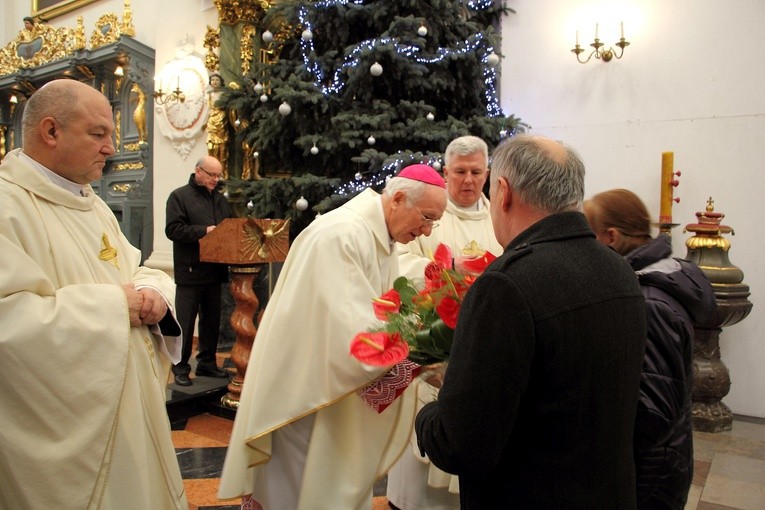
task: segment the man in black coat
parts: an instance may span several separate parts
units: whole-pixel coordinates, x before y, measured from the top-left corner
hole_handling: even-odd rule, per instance
[[[176,285],[176,314],[183,331],[183,348],[181,361],[173,367],[175,383],[185,387],[191,385],[189,360],[191,356],[192,342],[197,314],[199,315],[198,348],[196,375],[225,378],[230,374],[217,366],[216,358],[221,310],[221,285],[228,280],[228,267],[224,264],[200,262],[199,240],[214,229],[222,220],[231,217],[231,209],[226,199],[219,191],[222,168],[220,161],[209,155],[196,162],[194,173],[190,176],[188,184],[175,190],[169,195],[166,206],[166,235],[173,243],[174,274]]]
[[[473,284],[462,305],[450,359],[438,400],[425,406],[417,416],[416,431],[421,450],[437,467],[459,476],[462,509],[532,508],[633,509],[637,506],[632,441],[646,331],[644,301],[633,270],[616,253],[597,242],[582,212],[584,166],[575,152],[552,140],[521,134],[501,144],[493,153],[490,200],[494,232],[506,251]]]

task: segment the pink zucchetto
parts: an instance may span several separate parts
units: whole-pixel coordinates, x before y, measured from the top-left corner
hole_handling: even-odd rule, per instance
[[[441,175],[436,170],[429,166],[424,164],[414,164],[404,168],[397,176],[437,186],[442,188],[446,188],[445,182]]]

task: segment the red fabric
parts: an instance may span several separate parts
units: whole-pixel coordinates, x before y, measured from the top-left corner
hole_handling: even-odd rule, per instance
[[[379,414],[385,410],[390,404],[394,402],[421,371],[421,366],[415,363],[405,359],[393,366],[382,378],[358,391],[359,396],[364,400],[367,405]]]

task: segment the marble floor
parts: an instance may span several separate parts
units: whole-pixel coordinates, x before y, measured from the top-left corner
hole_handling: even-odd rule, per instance
[[[695,462],[694,477],[685,510],[765,510],[765,419],[734,416],[732,430],[718,433],[694,432],[694,452]],[[219,479],[233,424],[232,413],[204,412],[173,423],[173,439],[187,494],[190,510],[239,510],[241,501],[221,501],[216,498]],[[204,377],[196,379],[192,372],[193,385],[188,388],[181,388],[173,384],[172,375],[168,382],[168,401],[184,397],[181,392],[206,392],[225,385],[225,381]],[[385,494],[385,478],[375,485],[372,510],[388,510]],[[218,365],[235,372],[229,352],[218,352]]]
[[[731,431],[716,433],[698,432],[694,434],[695,448],[695,474],[686,510],[765,510],[765,420],[736,416]],[[183,430],[174,430],[172,434],[191,510],[206,509],[231,510],[239,508],[239,501],[222,502],[216,498],[219,477],[232,426],[231,420],[207,413],[189,418]],[[373,510],[385,510],[387,506],[384,495],[385,485],[383,480],[376,486]]]

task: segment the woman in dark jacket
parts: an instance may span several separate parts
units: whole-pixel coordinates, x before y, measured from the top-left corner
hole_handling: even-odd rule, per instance
[[[694,324],[709,324],[715,309],[715,297],[709,281],[702,271],[692,262],[671,257],[671,238],[664,234],[652,239],[650,218],[645,206],[634,193],[622,188],[598,194],[584,203],[584,210],[597,239],[625,257],[637,274],[646,303],[647,327],[647,342],[642,372],[634,440],[637,481],[637,505],[639,509],[684,509],[693,474],[693,454],[691,412],[692,369]]]

